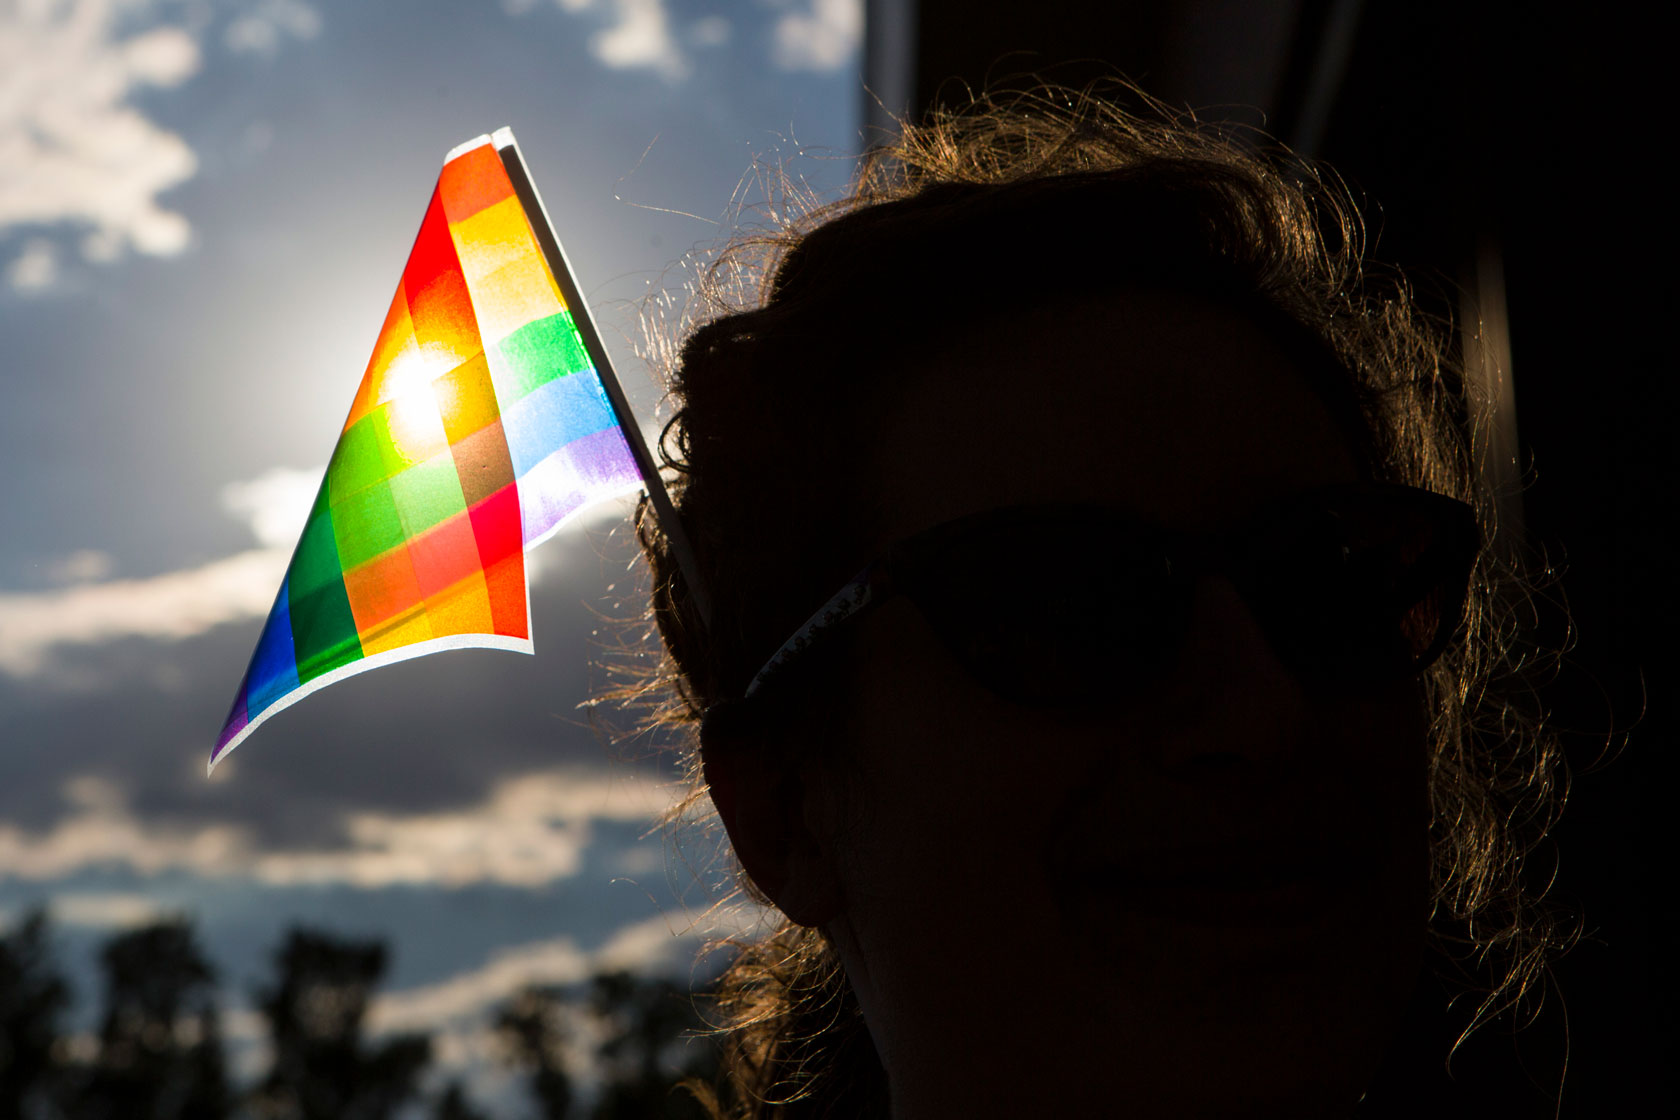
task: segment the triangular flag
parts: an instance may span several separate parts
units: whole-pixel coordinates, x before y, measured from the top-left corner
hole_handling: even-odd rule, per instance
[[[209,762],[212,767],[265,720],[320,688],[367,669],[444,649],[483,647],[532,652],[524,554],[586,505],[640,488],[647,458],[594,331],[507,129],[460,146],[447,157],[397,290],[283,583]]]

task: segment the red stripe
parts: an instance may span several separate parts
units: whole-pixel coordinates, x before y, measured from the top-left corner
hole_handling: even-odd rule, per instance
[[[469,509],[481,562],[485,572],[495,630],[499,634],[528,637],[525,578],[523,567],[523,532],[516,485],[510,484]]]
[[[479,350],[476,318],[440,200],[441,189],[434,193],[404,272],[402,285],[407,297],[416,340],[423,346],[435,342],[467,357]]]

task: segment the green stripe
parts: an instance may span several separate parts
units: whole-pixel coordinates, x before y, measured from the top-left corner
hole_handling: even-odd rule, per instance
[[[288,582],[293,600],[307,596],[328,585],[342,585],[342,573],[330,515],[327,505],[327,491],[323,486],[312,509],[288,571]]]
[[[465,510],[466,504],[452,452],[447,451],[395,475],[388,483],[406,538],[412,539],[429,528]]]
[[[332,502],[336,504],[371,485],[391,478],[413,465],[411,459],[403,453],[390,427],[393,402],[387,401],[373,408],[342,434],[328,467],[327,480]],[[439,446],[444,443],[442,427],[438,421],[435,441]]]
[[[287,576],[288,606],[298,677],[300,684],[363,657],[359,638],[343,582],[331,520],[326,503],[326,486],[322,486]]]
[[[570,313],[562,312],[527,324],[505,338],[494,347],[500,360],[493,368],[497,369],[496,388],[501,408],[504,413],[517,401],[545,383],[577,371],[593,368]]]
[[[341,583],[335,587],[324,589],[314,595],[291,601],[291,619],[299,682],[306,682],[342,666],[360,660],[363,654],[355,623],[344,588]]]
[[[349,571],[403,543],[406,537],[389,482],[380,481],[344,499],[334,501],[331,513],[341,571]]]

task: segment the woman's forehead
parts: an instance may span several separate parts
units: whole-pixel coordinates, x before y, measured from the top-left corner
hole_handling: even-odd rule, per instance
[[[947,519],[998,506],[1049,501],[1092,502],[1183,529],[1217,528],[1293,492],[1358,480],[1357,455],[1301,367],[1272,332],[1247,312],[1183,293],[1131,290],[1063,305],[972,319],[959,329],[935,330],[900,371],[901,382],[878,418],[866,456],[873,493],[879,496],[877,535],[885,542]]]

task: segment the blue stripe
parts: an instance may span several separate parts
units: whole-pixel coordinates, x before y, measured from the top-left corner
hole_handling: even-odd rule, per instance
[[[516,477],[520,477],[558,449],[578,439],[617,426],[599,378],[592,369],[572,373],[544,384],[522,398],[502,414],[503,427]]]
[[[259,640],[251,662],[247,703],[248,714],[252,719],[277,700],[299,687],[289,607],[289,579],[283,581],[276,601]]]

